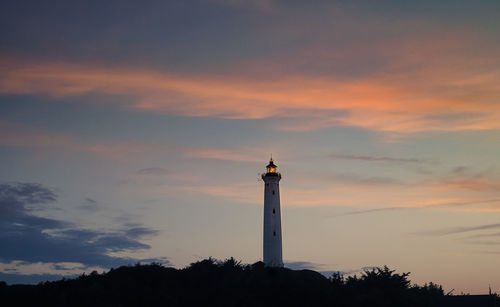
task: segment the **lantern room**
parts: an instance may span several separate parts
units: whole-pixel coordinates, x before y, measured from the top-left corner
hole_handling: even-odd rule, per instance
[[[267,174],[274,174],[278,173],[277,167],[274,163],[271,157],[269,164],[266,166],[267,172]]]

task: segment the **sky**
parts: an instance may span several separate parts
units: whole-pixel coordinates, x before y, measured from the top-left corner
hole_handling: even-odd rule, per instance
[[[456,294],[500,291],[500,3],[496,1],[330,1],[240,0],[178,1],[5,1],[0,4],[0,264],[0,279],[11,283],[34,283],[153,260],[179,269],[207,257],[222,259],[233,257],[247,264],[262,260],[263,184],[259,177],[272,155],[282,174],[281,195],[284,262],[290,268],[354,274],[368,268],[386,265],[400,272],[411,272],[411,281],[420,284],[431,281]]]

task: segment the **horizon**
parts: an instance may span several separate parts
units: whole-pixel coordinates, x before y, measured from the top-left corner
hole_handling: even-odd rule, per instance
[[[0,247],[0,280],[34,282],[77,275],[138,262],[159,262],[179,269],[204,258],[226,259],[232,257],[248,264],[262,260],[264,185],[259,180],[271,153],[283,177],[280,183],[283,260],[288,268],[352,274],[367,268],[387,266],[399,272],[411,272],[412,283],[440,283],[446,292],[480,294],[500,291],[500,56],[500,1],[418,1],[336,1],[230,0],[149,2],[119,1],[70,3],[58,0],[49,4],[35,1],[10,2],[0,4],[0,151],[3,162],[0,166]]]

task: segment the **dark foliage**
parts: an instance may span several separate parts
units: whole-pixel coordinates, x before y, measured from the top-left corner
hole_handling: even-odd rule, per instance
[[[210,258],[193,264],[181,270],[165,267],[159,264],[140,265],[116,268],[102,274],[95,272],[72,279],[41,283],[37,285],[10,285],[0,284],[0,296],[4,306],[438,306],[444,292],[441,287],[431,283],[423,286],[410,285],[408,278],[409,273],[397,274],[387,268],[366,271],[359,277],[345,277],[336,273],[329,279],[315,271],[266,268],[261,261],[251,265],[243,265],[232,258],[222,262]]]
[[[432,283],[421,286],[415,285],[411,286],[408,277],[410,273],[396,274],[386,266],[383,268],[377,268],[370,271],[364,271],[360,278],[355,275],[344,279],[340,274],[334,274],[330,280],[334,284],[336,296],[342,298],[339,306],[439,306],[443,295],[442,287]]]

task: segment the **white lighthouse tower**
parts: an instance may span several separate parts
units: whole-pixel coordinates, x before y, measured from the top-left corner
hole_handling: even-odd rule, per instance
[[[277,171],[277,167],[271,157],[269,164],[266,166],[267,170],[265,174],[262,174],[262,178],[265,184],[264,195],[264,220],[263,243],[263,261],[266,266],[273,267],[283,267],[282,254],[282,243],[281,222],[280,205],[279,182],[281,178],[281,174]]]

